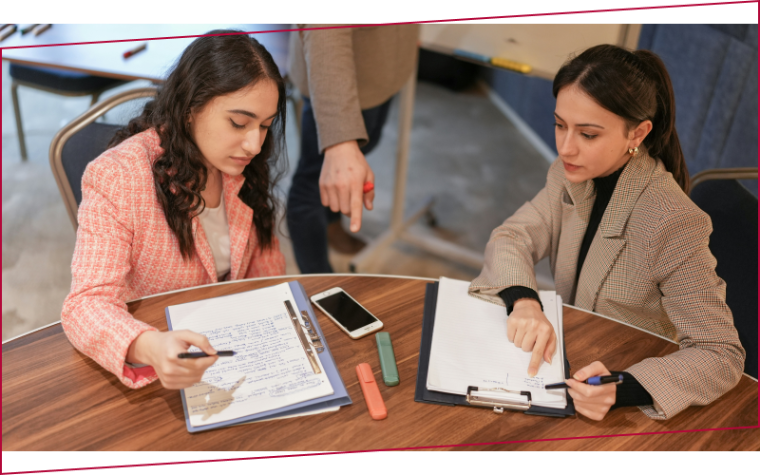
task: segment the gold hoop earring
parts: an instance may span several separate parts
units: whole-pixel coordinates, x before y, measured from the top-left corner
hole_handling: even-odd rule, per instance
[[[630,148],[628,149],[628,153],[633,156],[634,155],[638,154],[638,147],[633,147],[635,148]]]

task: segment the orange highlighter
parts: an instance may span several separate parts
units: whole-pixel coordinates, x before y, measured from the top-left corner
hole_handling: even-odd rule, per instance
[[[359,381],[371,418],[378,421],[387,418],[387,410],[370,366],[366,362],[356,366],[356,370]]]

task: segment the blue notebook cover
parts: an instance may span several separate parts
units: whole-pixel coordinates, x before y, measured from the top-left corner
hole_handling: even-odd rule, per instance
[[[316,330],[325,348],[323,352],[317,354],[327,375],[334,392],[330,395],[306,401],[281,408],[262,412],[228,421],[196,427],[191,426],[190,422],[184,390],[180,390],[187,429],[191,433],[226,427],[238,424],[260,421],[268,419],[291,416],[307,412],[353,404],[340,375],[316,316],[301,284],[297,281],[292,281],[288,283],[296,303],[298,312],[307,311]],[[169,331],[173,330],[168,306],[165,310]]]

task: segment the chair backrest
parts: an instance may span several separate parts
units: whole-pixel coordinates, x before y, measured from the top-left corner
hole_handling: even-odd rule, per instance
[[[58,132],[51,142],[50,151],[50,163],[53,174],[75,230],[78,228],[77,215],[78,207],[82,199],[81,186],[81,179],[88,163],[96,158],[105,151],[108,143],[120,126],[95,122],[96,119],[120,104],[136,99],[155,96],[157,88],[153,87],[144,87],[130,90],[110,97],[94,105],[84,113],[73,120]]]
[[[691,199],[712,218],[713,230],[709,245],[711,251],[717,260],[716,272],[726,283],[726,301],[734,316],[734,321],[742,344],[746,351],[745,374],[758,378],[758,267],[758,199],[734,178],[723,179],[696,180],[691,192]],[[757,179],[757,168],[754,168],[754,178]],[[736,178],[748,178],[747,175]]]

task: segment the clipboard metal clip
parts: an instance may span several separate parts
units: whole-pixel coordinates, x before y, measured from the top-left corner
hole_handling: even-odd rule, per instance
[[[469,386],[466,395],[466,400],[468,404],[475,406],[488,407],[492,407],[495,412],[501,414],[506,409],[522,411],[526,411],[530,409],[531,405],[531,393],[527,391],[510,390],[501,388],[482,388]],[[509,393],[502,396],[493,394],[495,392]],[[514,400],[524,398],[524,402]],[[492,394],[480,394],[485,392]]]
[[[324,350],[324,346],[319,336],[315,330],[315,328],[307,311],[302,309],[301,314],[302,320],[303,322],[302,327],[307,331],[312,344],[312,345],[318,353],[322,353]]]
[[[314,349],[309,342],[309,337],[307,337],[305,327],[300,322],[296,314],[290,301],[285,299],[284,303],[300,342],[303,348],[314,373],[317,374],[323,373],[317,361],[317,357]]]

